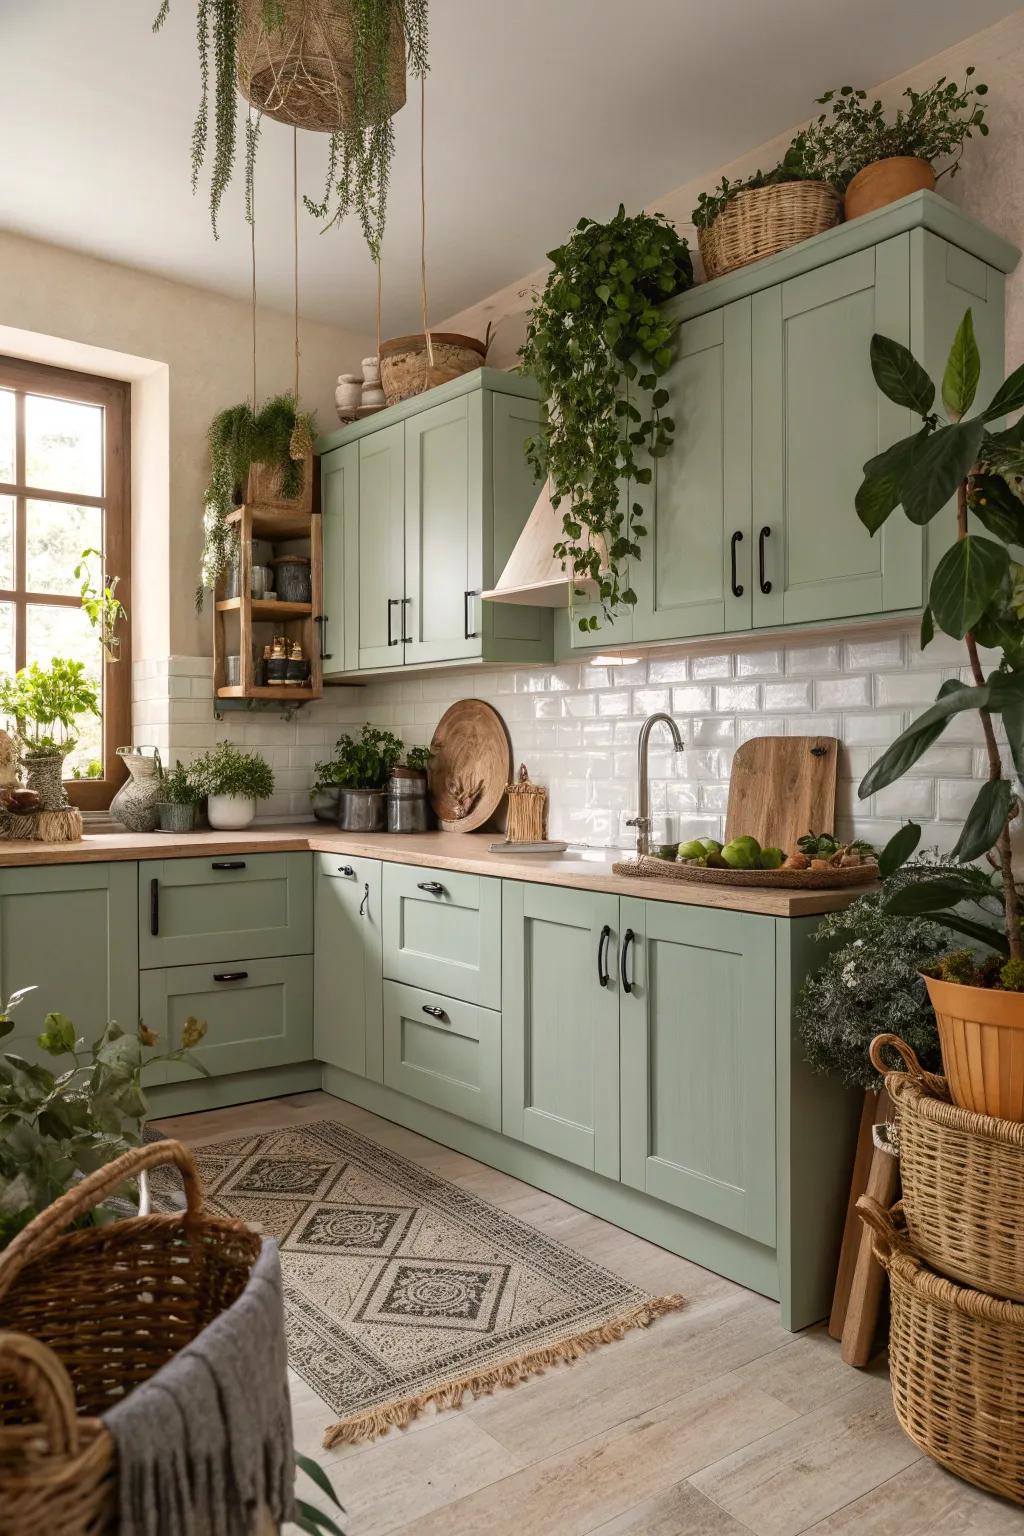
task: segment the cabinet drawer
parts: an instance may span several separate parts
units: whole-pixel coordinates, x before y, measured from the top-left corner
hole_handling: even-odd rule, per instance
[[[139,865],[139,923],[141,968],[292,954],[309,954],[312,950],[312,861],[309,853],[298,852],[149,861]]]
[[[381,956],[381,862],[322,853],[316,855],[314,990],[314,1054],[316,1059],[378,1082],[382,1081],[381,1008],[382,965]]]
[[[142,1020],[159,1035],[159,1050],[175,1049],[181,1042],[182,1029],[190,1016],[208,1023],[207,1034],[195,1053],[212,1075],[223,1075],[312,1059],[312,957],[300,956],[155,969],[143,973],[139,981]],[[163,1082],[188,1081],[196,1076],[187,1066],[170,1064],[155,1068]]]
[[[495,1130],[500,1130],[501,1014],[421,989],[384,981],[384,1084],[419,1100]]]
[[[489,1008],[500,1009],[501,977],[500,950],[500,883],[499,879],[387,863],[383,875],[384,977]]]

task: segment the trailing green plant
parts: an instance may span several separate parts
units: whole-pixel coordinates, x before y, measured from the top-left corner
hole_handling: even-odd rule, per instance
[[[687,245],[664,216],[643,213],[629,218],[621,204],[615,216],[605,224],[583,217],[566,243],[549,253],[552,269],[542,294],[536,295],[521,356],[523,369],[534,376],[548,405],[544,425],[526,447],[534,471],[549,480],[553,507],[568,503],[554,552],[574,581],[593,580],[606,620],[613,620],[615,609],[637,602],[626,573],[627,561],[640,559],[640,540],[646,533],[641,502],[632,500],[633,487],[651,483],[651,460],[663,456],[671,446],[676,423],[663,412],[671,397],[661,381],[672,363],[678,321],[664,311],[664,302],[692,285],[692,264]],[[598,628],[596,614],[577,618],[581,631]]]
[[[986,407],[970,417],[982,368],[969,309],[957,329],[941,381],[942,416],[936,408],[936,385],[904,345],[876,333],[869,350],[877,387],[895,404],[921,417],[921,429],[868,461],[856,499],[857,516],[873,536],[898,506],[917,527],[927,525],[955,497],[957,537],[936,565],[921,623],[921,648],[929,646],[936,629],[964,643],[971,682],[952,677],[941,685],[935,703],[912,723],[874,763],[859,786],[862,799],[901,778],[940,736],[954,717],[966,711],[978,712],[989,772],[970,810],[952,854],[964,866],[995,849],[1000,874],[998,927],[963,917],[958,904],[978,898],[978,870],[950,870],[931,880],[910,883],[887,900],[886,911],[903,915],[932,915],[948,927],[1015,960],[1024,958],[1020,895],[1013,879],[1009,822],[1018,809],[1012,784],[1004,775],[994,719],[1001,719],[1018,778],[1024,773],[1024,626],[1013,604],[1019,577],[1009,549],[1024,544],[1024,504],[1013,489],[1024,467],[1024,418],[1000,431],[992,425],[1024,407],[1024,365],[999,387]],[[921,829],[904,827],[884,852],[885,873],[897,868],[914,852]],[[978,647],[999,651],[999,664],[985,673]],[[971,513],[986,533],[971,532]]]
[[[204,797],[205,790],[198,781],[194,770],[180,760],[172,769],[163,774],[160,800],[166,803],[182,805],[198,804]]]
[[[725,176],[712,192],[700,194],[691,214],[692,223],[699,229],[708,229],[738,193],[768,186],[807,180],[830,180],[825,171],[825,161],[816,153],[816,146],[809,141],[806,132],[796,135],[777,165],[767,172],[758,169],[752,175],[731,180]]]
[[[64,1013],[50,1012],[36,1041],[46,1055],[66,1062],[55,1072],[8,1051],[0,1055],[0,1249],[79,1176],[109,1163],[140,1142],[148,1105],[141,1083],[142,1067],[157,1062],[183,1063],[206,1077],[209,1070],[191,1052],[207,1033],[207,1024],[191,1016],[184,1024],[179,1046],[162,1054],[151,1054],[159,1037],[142,1022],[133,1034],[111,1021],[93,1043],[77,1036],[74,1024]],[[0,1038],[10,1035],[15,1027],[11,1014],[35,987],[28,987],[10,996],[0,1015]],[[82,1224],[92,1224],[105,1218],[102,1209],[81,1219]]]
[[[829,109],[819,115],[796,139],[804,156],[818,167],[821,176],[842,191],[862,168],[879,160],[901,156],[917,157],[933,165],[948,160],[936,173],[936,177],[957,175],[964,146],[975,132],[986,137],[989,132],[982,100],[989,88],[983,83],[970,84],[976,68],[969,66],[962,85],[944,76],[922,93],[909,88],[902,95],[909,105],[898,107],[894,115],[888,119],[880,99],[869,104],[866,91],[847,85],[827,91],[817,102]]]
[[[248,401],[221,411],[211,424],[208,433],[210,472],[204,496],[203,530],[204,538],[199,581],[195,596],[197,611],[202,609],[206,591],[214,592],[238,557],[238,538],[235,526],[226,520],[242,499],[249,470],[255,462],[271,465],[279,472],[282,497],[297,497],[304,487],[305,459],[312,447],[315,423],[314,414],[299,409],[294,395],[286,393],[270,398],[257,413]]]
[[[275,781],[272,768],[258,752],[245,752],[226,740],[193,761],[190,778],[201,796],[225,796],[261,800],[269,798],[273,794]]]
[[[382,789],[396,764],[400,761],[405,749],[402,740],[392,733],[365,723],[358,738],[346,733],[338,738],[332,758],[314,765],[313,793],[336,787],[369,790]]]
[[[74,568],[74,578],[79,581],[81,605],[93,628],[97,630],[100,645],[105,655],[113,662],[119,658],[120,640],[116,633],[118,625],[127,618],[126,610],[116,595],[120,577],[107,575],[103,570],[103,556],[101,551],[88,547],[82,552],[79,562]],[[99,562],[98,585],[90,564],[92,560]]]
[[[0,713],[12,720],[21,746],[27,757],[66,755],[74,750],[78,739],[74,732],[75,723],[85,715],[98,716],[101,711],[97,686],[86,675],[85,664],[75,660],[55,657],[45,670],[35,662],[0,681]]]
[[[426,773],[433,755],[429,747],[422,745],[408,748],[405,753],[404,766],[413,772]]]

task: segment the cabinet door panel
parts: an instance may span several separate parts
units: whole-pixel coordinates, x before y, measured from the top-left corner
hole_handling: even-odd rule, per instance
[[[875,384],[870,365],[870,338],[878,331],[908,345],[910,338],[909,236],[901,235],[753,296],[754,625],[760,626],[806,622],[913,607],[923,601],[922,535],[903,515],[892,517],[873,539],[856,516],[855,501],[865,461],[914,428],[909,411],[888,401]],[[764,583],[758,579],[758,547],[764,555]]]
[[[500,880],[455,872],[388,863],[383,870],[383,934],[384,974],[389,978],[493,1009],[500,1007],[501,971],[500,946]]]
[[[622,998],[622,1180],[634,1187],[768,1245],[775,1242],[775,1137],[774,920],[758,916],[630,900],[622,902],[621,929],[635,931],[632,990]]]
[[[186,1021],[192,1016],[208,1023],[208,1032],[194,1053],[214,1077],[310,1060],[312,1053],[312,957],[308,955],[205,965],[179,966],[143,972],[140,980],[142,1011],[148,1025],[157,1030],[162,1040],[177,1045]],[[196,1073],[185,1064],[168,1064],[164,1079],[167,1083],[194,1080]]]
[[[382,1081],[382,1048],[381,867],[378,861],[318,853],[315,910],[314,1003],[314,1054],[316,1059],[376,1081]]]
[[[311,952],[313,945],[312,861],[309,853],[293,852],[143,861],[139,866],[139,959],[142,968],[238,958]]]
[[[501,1014],[426,990],[386,981],[384,985],[384,1084],[421,1101],[495,1130],[500,1130]]]
[[[357,659],[359,668],[392,667],[403,664],[402,600],[405,596],[404,544],[404,424],[399,422],[359,440],[359,493],[356,550],[347,545],[346,607],[352,603],[358,615]]]
[[[603,894],[503,881],[503,1015],[502,1132],[539,1149],[614,1179],[619,1175],[618,1075],[618,990],[616,980],[618,898]],[[609,930],[603,947],[610,975],[606,986],[599,985],[598,954],[604,927]]]
[[[679,332],[677,358],[666,379],[677,433],[670,453],[655,462],[655,482],[649,536],[641,541],[642,556],[631,574],[638,598],[633,619],[633,639],[650,640],[701,635],[749,627],[751,614],[750,581],[751,472],[750,453],[751,306],[747,299],[686,322]],[[732,586],[733,534],[740,536],[735,545],[738,597]]]
[[[406,562],[405,659],[407,663],[444,661],[481,655],[481,637],[470,607],[482,586],[482,533],[481,392],[421,411],[405,423],[405,558]]]
[[[321,644],[323,673],[328,675],[354,669],[358,666],[358,592],[350,606],[346,599],[346,578],[350,544],[353,560],[358,558],[359,485],[359,445],[352,443],[324,455],[321,461],[321,493],[323,560]]]

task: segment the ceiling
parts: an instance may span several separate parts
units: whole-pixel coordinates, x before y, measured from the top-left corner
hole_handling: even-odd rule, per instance
[[[1005,0],[727,0],[430,0],[431,68],[426,87],[429,316],[435,323],[536,268],[582,213],[606,217],[622,199],[631,212],[806,118],[821,87],[882,81],[1019,8]],[[158,0],[0,0],[0,56],[4,63],[0,118],[0,221],[12,230],[240,297],[250,293],[249,253],[239,174],[226,197],[218,243],[211,237],[204,186],[194,198],[189,183],[189,142],[199,83],[193,43],[195,0],[174,0],[162,34],[150,31]],[[385,332],[419,328],[419,99],[415,85],[396,121],[397,145],[383,264]],[[322,233],[304,211],[300,228],[301,309],[306,316],[365,333],[373,329],[373,272],[356,226]],[[257,282],[261,302],[288,310],[292,296],[291,130],[267,121],[257,167]],[[321,194],[326,139],[299,134],[299,189]]]

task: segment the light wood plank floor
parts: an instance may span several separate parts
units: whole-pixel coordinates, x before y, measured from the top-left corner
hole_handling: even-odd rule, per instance
[[[884,1361],[861,1373],[846,1367],[822,1327],[795,1336],[782,1330],[776,1305],[545,1193],[327,1094],[311,1093],[232,1109],[162,1120],[158,1128],[187,1142],[332,1117],[476,1194],[653,1292],[682,1292],[689,1306],[577,1363],[445,1413],[424,1415],[408,1431],[393,1431],[373,1444],[324,1452],[319,1441],[332,1411],[294,1375],[292,1393],[297,1445],[326,1465],[347,1510],[347,1535],[486,1536],[773,1536],[1022,1536],[1022,1511],[958,1481],[921,1456],[894,1420]]]

